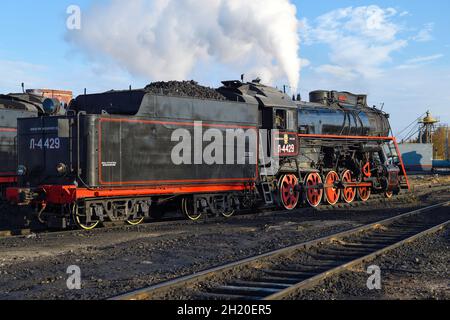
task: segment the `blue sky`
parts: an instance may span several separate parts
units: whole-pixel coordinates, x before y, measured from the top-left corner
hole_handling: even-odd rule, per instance
[[[450,21],[447,14],[450,10],[450,0],[434,0],[430,2],[415,0],[400,0],[392,1],[382,0],[364,1],[294,0],[297,10],[297,18],[302,22],[300,56],[304,63],[301,74],[300,91],[305,99],[308,91],[321,88],[355,91],[369,94],[369,101],[377,106],[385,102],[385,110],[392,114],[393,126],[397,131],[408,124],[427,109],[431,109],[444,122],[450,122]],[[142,86],[153,80],[135,74],[123,66],[107,59],[95,59],[72,43],[67,41],[66,18],[66,8],[72,4],[79,5],[84,13],[94,1],[90,0],[45,0],[41,1],[23,0],[4,0],[1,4],[3,14],[0,20],[0,74],[0,92],[20,91],[20,83],[25,82],[27,87],[45,87],[68,88],[80,94],[86,86],[90,92],[125,88],[130,84],[134,87]],[[189,76],[209,85],[219,85],[220,80],[239,76],[235,71],[217,63],[207,63],[190,72]],[[386,18],[378,34],[366,34],[351,28],[358,28],[359,18],[366,17],[366,12],[355,9],[376,5]],[[334,30],[323,33],[330,23],[325,17],[340,21]],[[275,80],[274,84],[282,86],[283,80]],[[339,9],[353,8],[344,12]],[[383,37],[392,31],[392,36]],[[108,0],[97,0],[97,4]]]

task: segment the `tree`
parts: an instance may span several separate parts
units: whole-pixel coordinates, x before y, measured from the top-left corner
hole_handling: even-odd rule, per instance
[[[447,160],[448,156],[448,148],[449,148],[448,144],[450,140],[450,128],[448,127],[439,127],[435,132],[433,136],[434,150],[434,155],[435,159],[440,160]]]

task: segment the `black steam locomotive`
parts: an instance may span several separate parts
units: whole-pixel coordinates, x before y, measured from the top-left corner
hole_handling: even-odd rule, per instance
[[[58,100],[31,93],[17,93],[15,94],[0,95],[0,200],[4,199],[4,193],[7,187],[14,185],[17,180],[17,162],[16,147],[17,119],[34,117],[55,114],[61,110],[61,105]]]
[[[36,95],[24,93],[18,94],[0,95],[0,199],[4,196],[4,192],[7,187],[12,185],[16,182],[17,170],[16,145],[15,146],[17,127],[17,119],[33,117],[43,114],[43,107],[42,105],[45,99]]]
[[[188,96],[197,89],[187,90],[186,95],[150,87],[141,90],[111,91],[106,93],[80,96],[73,101],[66,116],[20,119],[18,123],[18,158],[19,186],[6,190],[9,202],[33,205],[40,218],[52,227],[66,227],[74,223],[84,229],[92,229],[104,221],[126,221],[131,224],[139,224],[165,203],[177,203],[188,218],[196,220],[205,214],[231,216],[238,210],[262,205],[279,206],[290,211],[305,202],[314,208],[324,202],[334,206],[340,200],[350,203],[357,197],[365,202],[373,192],[391,196],[402,188],[408,188],[406,173],[401,163],[394,156],[395,140],[389,136],[388,116],[379,110],[367,107],[366,96],[340,92],[315,91],[310,94],[310,102],[296,101],[278,90],[255,82],[225,81],[220,89],[208,91],[206,97]]]

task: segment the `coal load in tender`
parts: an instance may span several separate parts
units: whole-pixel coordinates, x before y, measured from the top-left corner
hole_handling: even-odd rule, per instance
[[[145,91],[152,94],[174,96],[188,97],[202,99],[221,100],[223,101],[227,99],[221,94],[214,89],[206,87],[200,85],[194,81],[170,81],[168,82],[155,82],[150,84],[146,86]]]

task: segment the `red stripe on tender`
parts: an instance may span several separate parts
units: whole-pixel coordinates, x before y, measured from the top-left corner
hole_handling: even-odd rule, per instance
[[[0,182],[1,184],[8,183],[15,183],[16,181],[16,177],[0,177]]]
[[[13,128],[0,128],[0,132],[9,132],[13,133],[17,132],[17,129]]]

